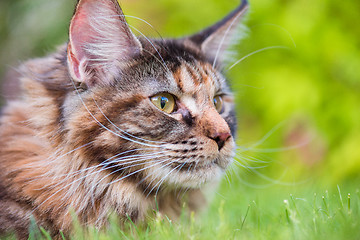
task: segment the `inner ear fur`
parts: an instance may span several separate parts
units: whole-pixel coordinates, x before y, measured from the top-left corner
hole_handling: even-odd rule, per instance
[[[127,23],[121,8],[116,0],[79,0],[70,24],[68,50],[68,63],[70,75],[74,80],[91,86],[97,84],[106,84],[110,83],[114,75],[118,73],[124,67],[137,55],[141,54],[142,47],[140,42],[131,31]]]
[[[237,43],[244,35],[242,26],[242,21],[249,7],[247,0],[242,0],[240,5],[234,10],[220,21],[198,33],[191,36],[186,39],[189,40],[199,48],[205,56],[207,56],[209,60],[213,61],[215,67],[219,63],[224,62],[232,53],[228,51],[231,46]]]

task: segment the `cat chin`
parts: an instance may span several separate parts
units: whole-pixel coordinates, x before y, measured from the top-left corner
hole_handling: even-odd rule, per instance
[[[159,170],[155,170],[158,176],[161,176],[157,179],[153,182],[162,182],[168,188],[199,188],[210,182],[218,182],[221,178],[225,172],[225,171],[222,165],[221,167],[217,161],[213,161],[213,162],[200,167],[196,170],[192,169],[185,169],[181,171],[177,171],[170,167],[164,168],[159,173]]]
[[[186,174],[180,174],[178,175],[176,180],[173,184],[178,187],[185,188],[194,188],[192,189],[200,188],[207,184],[208,183],[219,182],[224,173],[224,170],[217,166],[216,166],[214,170],[210,169],[202,171],[203,172],[198,172],[196,176],[190,176]]]

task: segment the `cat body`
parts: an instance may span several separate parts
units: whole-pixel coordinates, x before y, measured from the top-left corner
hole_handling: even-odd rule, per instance
[[[123,223],[129,217],[134,223],[144,221],[149,213],[155,210],[173,219],[177,219],[185,203],[190,211],[195,211],[206,202],[201,189],[205,184],[216,184],[232,160],[235,142],[236,123],[232,94],[221,71],[221,63],[227,46],[236,33],[239,20],[247,9],[246,1],[220,22],[193,36],[180,39],[161,40],[136,37],[131,31],[116,0],[80,0],[70,25],[69,42],[54,54],[44,58],[30,60],[20,68],[22,89],[17,100],[12,100],[4,107],[0,121],[0,233],[15,231],[19,238],[27,238],[31,218],[57,238],[60,231],[70,234],[74,213],[82,225],[106,226],[110,212],[115,212]]]

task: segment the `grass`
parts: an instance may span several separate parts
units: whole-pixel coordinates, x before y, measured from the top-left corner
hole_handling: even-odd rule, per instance
[[[86,234],[79,228],[71,239],[97,239],[101,240],[114,239],[147,239],[151,240],[176,239],[286,239],[360,239],[360,193],[357,188],[343,189],[339,185],[326,190],[319,190],[320,188],[310,187],[314,184],[308,184],[296,187],[292,186],[288,187],[277,185],[261,189],[245,187],[239,182],[233,182],[230,186],[225,180],[223,185],[206,211],[199,216],[183,216],[177,223],[158,216],[151,220],[147,226],[137,226],[129,221],[122,230],[114,219],[109,227],[104,233],[90,228]],[[42,235],[44,239],[51,239],[43,230]],[[30,239],[39,239],[39,234],[33,234]]]
[[[175,223],[160,219],[153,219],[148,226],[136,227],[130,223],[123,232],[114,221],[107,233],[98,233],[93,229],[90,234],[93,239],[308,239],[360,239],[359,192],[356,185],[360,169],[360,149],[358,145],[360,136],[359,81],[360,56],[359,51],[360,28],[356,27],[360,2],[351,0],[315,1],[250,0],[251,9],[248,19],[249,35],[238,48],[239,58],[257,50],[271,46],[285,46],[290,50],[276,49],[253,55],[233,68],[229,73],[237,100],[237,111],[239,115],[239,144],[256,141],[281,121],[284,126],[261,148],[285,147],[305,142],[310,143],[293,151],[284,151],[269,157],[277,160],[267,168],[266,175],[273,179],[280,179],[285,166],[293,172],[284,178],[313,179],[304,183],[292,185],[270,181],[271,186],[264,186],[255,176],[245,177],[246,181],[230,176],[230,185],[225,179],[208,208],[201,216],[183,219]],[[74,0],[57,0],[0,0],[0,79],[4,77],[8,68],[18,65],[18,61],[37,56],[42,56],[57,45],[66,41],[68,24],[72,11]],[[238,4],[238,0],[225,1],[155,0],[149,5],[147,0],[121,0],[126,14],[143,18],[151,23],[163,36],[182,36],[198,30],[220,18]],[[141,22],[134,21],[135,27],[153,35],[155,31],[140,26]],[[80,230],[72,239],[84,239]],[[32,239],[38,239],[40,233],[33,232]],[[236,174],[244,179],[244,172]],[[43,238],[49,239],[43,231]]]

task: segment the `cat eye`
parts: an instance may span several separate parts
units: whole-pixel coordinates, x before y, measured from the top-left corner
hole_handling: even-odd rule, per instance
[[[220,114],[223,109],[223,101],[222,97],[218,95],[219,96],[215,96],[213,100],[213,103],[216,109]]]
[[[163,111],[169,114],[173,112],[175,108],[175,100],[174,96],[168,93],[160,93],[150,98],[151,102],[158,108]]]

